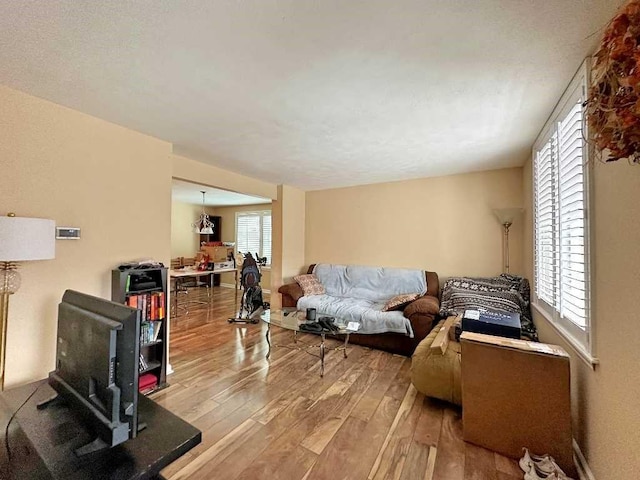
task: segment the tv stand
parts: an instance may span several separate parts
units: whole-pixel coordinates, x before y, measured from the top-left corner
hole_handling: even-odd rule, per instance
[[[53,394],[53,395],[46,399],[36,404],[36,408],[39,410],[46,408],[51,405],[54,405],[63,401],[60,396],[56,393]]]
[[[98,452],[109,448],[108,444],[98,437],[92,441],[82,446],[75,449],[74,452],[77,457],[81,457],[89,454]]]
[[[53,389],[48,385],[46,379],[0,393],[0,437],[4,436],[5,427],[11,416],[34,390],[38,389],[16,416],[9,431],[9,442],[12,454],[9,460],[5,448],[0,448],[0,478],[11,480],[44,479],[84,479],[89,478],[112,479],[158,479],[162,469],[200,443],[202,432],[157,404],[149,398],[140,395],[138,407],[139,417],[146,419],[147,427],[138,436],[112,448],[96,449],[92,441],[94,436],[63,401],[56,401]],[[79,448],[86,448],[83,455],[77,456],[72,453]],[[4,444],[4,438],[0,438],[0,445]]]
[[[84,445],[75,449],[73,453],[78,457],[97,452],[111,447],[110,445],[100,438],[96,437],[91,441]],[[42,410],[48,407],[60,404],[64,404],[66,406],[64,398],[58,394],[55,394],[50,397],[36,404],[37,410]],[[146,424],[138,422],[137,425],[137,433],[141,432],[142,430],[146,428]]]

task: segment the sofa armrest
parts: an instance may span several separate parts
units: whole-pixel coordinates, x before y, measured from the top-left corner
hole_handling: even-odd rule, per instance
[[[413,314],[422,314],[434,316],[438,314],[440,306],[438,298],[434,296],[428,295],[424,295],[411,303],[405,307],[403,313],[406,318],[410,318]]]
[[[296,283],[289,283],[291,284],[286,284],[279,287],[278,292],[282,294],[282,307],[295,307],[298,301],[304,294],[302,288]]]

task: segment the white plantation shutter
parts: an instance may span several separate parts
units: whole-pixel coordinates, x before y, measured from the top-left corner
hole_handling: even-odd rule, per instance
[[[555,260],[556,256],[555,226],[554,215],[557,195],[556,194],[555,170],[553,161],[553,136],[536,155],[535,162],[535,168],[536,174],[534,178],[535,206],[535,257],[536,291],[538,297],[552,306],[556,306],[556,292],[555,288],[556,268]]]
[[[237,218],[237,239],[236,244],[238,252],[244,253],[249,252],[254,253],[259,252],[260,246],[260,218],[258,215],[250,214],[239,214]]]
[[[589,281],[587,157],[588,151],[583,128],[585,124],[583,104],[586,90],[586,68],[582,68],[570,85],[535,146],[533,154],[534,246],[535,293],[536,303],[561,330],[584,347],[589,347],[590,314],[589,307]]]
[[[262,256],[267,258],[267,263],[271,264],[272,255],[271,250],[272,234],[271,219],[271,215],[269,211],[269,214],[265,214],[262,218],[263,222],[262,227]]]
[[[586,211],[585,206],[585,151],[582,133],[583,109],[581,102],[573,106],[568,115],[559,123],[558,129],[559,145],[559,194],[558,211],[559,219],[560,303],[560,314],[582,328],[586,329],[587,307],[587,296],[585,224]]]
[[[245,253],[249,252],[253,255],[257,254],[262,257],[267,257],[267,264],[271,263],[271,211],[260,211],[258,212],[244,212],[236,214],[236,248],[238,252]]]

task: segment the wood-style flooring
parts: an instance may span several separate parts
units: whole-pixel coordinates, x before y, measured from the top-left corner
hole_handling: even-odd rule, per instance
[[[152,394],[153,399],[200,429],[203,441],[200,445],[161,472],[167,479],[283,479],[292,480],[385,479],[456,480],[461,479],[514,480],[524,478],[515,461],[463,441],[460,409],[425,397],[410,384],[410,359],[357,346],[350,346],[346,360],[341,352],[328,352],[324,379],[319,376],[319,359],[304,352],[275,347],[267,361],[266,325],[235,326],[226,321],[238,309],[233,289],[215,288],[210,308],[201,306],[171,320],[170,362],[175,372],[167,378],[171,386]],[[292,333],[275,327],[271,330],[273,343],[291,344]],[[318,337],[302,334],[301,340],[311,343]]]

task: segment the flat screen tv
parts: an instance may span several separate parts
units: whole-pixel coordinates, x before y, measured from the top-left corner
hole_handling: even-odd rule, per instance
[[[64,401],[81,419],[88,429],[95,434],[95,441],[78,449],[75,454],[82,455],[95,450],[116,446],[137,435],[139,429],[137,412],[139,365],[140,311],[114,302],[68,289],[64,294],[58,310],[56,368],[49,376],[49,383],[57,393],[57,399]]]

